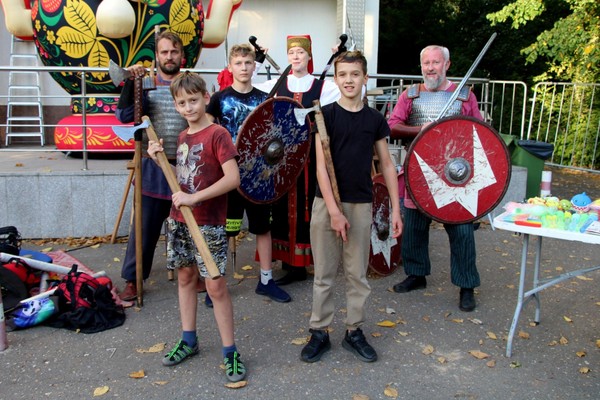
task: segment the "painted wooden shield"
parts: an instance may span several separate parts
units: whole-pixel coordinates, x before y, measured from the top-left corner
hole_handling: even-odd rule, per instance
[[[438,222],[456,224],[472,222],[487,214],[500,202],[508,187],[511,173],[509,153],[504,142],[498,133],[489,125],[474,118],[462,116],[439,119],[419,133],[409,148],[404,165],[406,183],[409,195],[419,210]]]
[[[283,196],[295,183],[308,158],[311,141],[308,120],[301,124],[296,120],[293,110],[297,108],[303,108],[301,104],[292,99],[283,97],[269,99],[262,103],[249,114],[240,129],[236,143],[239,154],[240,184],[238,191],[246,198],[255,203],[271,203]]]
[[[373,176],[373,220],[371,228],[371,242],[369,258],[369,266],[370,270],[379,275],[385,276],[389,275],[395,271],[401,263],[401,236],[393,239],[391,229],[392,223],[390,197],[382,174],[379,173]]]

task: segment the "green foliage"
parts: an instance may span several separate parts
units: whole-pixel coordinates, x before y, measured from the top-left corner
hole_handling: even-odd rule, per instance
[[[546,67],[544,72],[535,77],[535,81],[551,80],[581,82],[597,82],[600,77],[600,2],[593,0],[560,0],[569,9],[568,14],[556,21],[552,27],[541,32],[533,43],[522,49],[522,53],[526,58],[526,63],[533,63],[539,60],[544,60]],[[546,8],[541,0],[518,0],[487,16],[494,26],[512,19],[512,29],[520,29],[527,23],[537,18],[542,18],[545,13]]]

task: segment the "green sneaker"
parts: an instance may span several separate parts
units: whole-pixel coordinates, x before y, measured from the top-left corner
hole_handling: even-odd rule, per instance
[[[236,382],[240,381],[244,379],[246,375],[246,369],[243,363],[240,359],[240,355],[236,352],[228,353],[225,358],[224,361],[225,368],[227,379],[232,382]]]
[[[180,339],[174,348],[167,354],[163,358],[161,363],[165,366],[173,366],[179,364],[187,358],[192,356],[198,354],[199,350],[197,342],[194,347],[189,347],[186,342]]]

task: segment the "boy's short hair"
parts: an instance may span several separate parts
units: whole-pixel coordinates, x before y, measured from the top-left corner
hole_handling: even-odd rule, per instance
[[[180,74],[171,82],[170,87],[170,91],[173,98],[175,98],[178,93],[183,92],[190,94],[200,93],[203,95],[208,93],[207,86],[205,81],[199,74],[189,71],[185,71]]]
[[[344,52],[337,57],[334,62],[334,69],[337,70],[337,63],[359,63],[361,66],[364,74],[367,75],[367,61],[365,57],[361,51],[358,50],[354,51],[348,51]]]
[[[229,63],[235,57],[239,56],[243,57],[247,56],[251,56],[253,60],[253,62],[256,58],[256,53],[254,47],[249,44],[243,43],[241,44],[237,44],[233,46],[232,47],[229,52]]]
[[[179,35],[173,32],[169,31],[164,31],[160,33],[156,39],[156,43],[160,42],[163,39],[169,40],[174,46],[182,50],[183,51],[184,46],[182,40]]]

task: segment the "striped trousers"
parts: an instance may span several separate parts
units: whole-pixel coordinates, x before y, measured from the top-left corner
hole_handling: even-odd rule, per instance
[[[429,230],[432,220],[418,210],[402,207],[404,219],[404,225],[402,237],[402,260],[406,275],[426,276],[431,274],[431,264],[429,254]],[[451,254],[450,264],[451,268],[451,282],[455,285],[462,288],[474,288],[480,286],[480,279],[476,264],[476,255],[473,223],[466,224],[443,224],[449,239]]]

